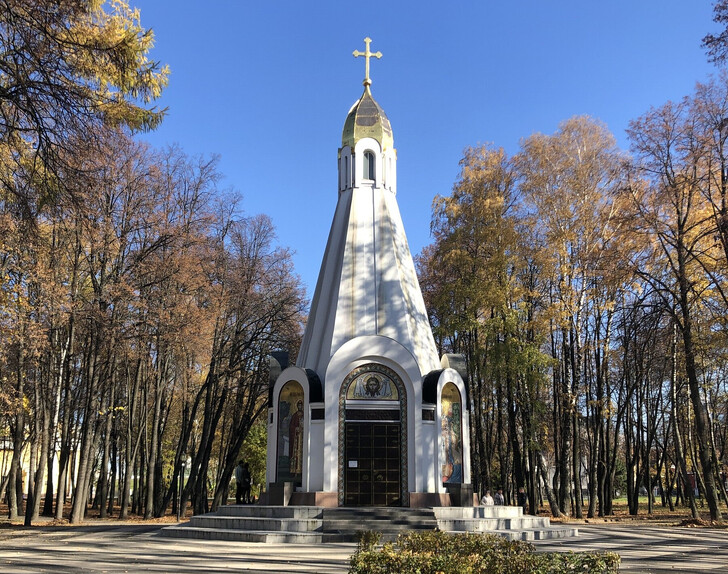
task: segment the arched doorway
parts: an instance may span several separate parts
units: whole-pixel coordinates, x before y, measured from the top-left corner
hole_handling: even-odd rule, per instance
[[[405,388],[400,378],[392,369],[376,363],[370,363],[355,369],[344,379],[339,396],[339,506],[408,506],[407,468],[407,397]]]

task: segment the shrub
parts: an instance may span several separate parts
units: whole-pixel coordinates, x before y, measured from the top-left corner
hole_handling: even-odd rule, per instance
[[[457,534],[429,531],[407,533],[400,536],[395,544],[384,544],[380,550],[373,550],[379,538],[374,539],[370,532],[367,537],[361,536],[357,552],[351,558],[350,574],[550,574],[573,573],[608,574],[618,572],[620,557],[614,553],[536,553],[532,544],[519,541],[510,541],[496,535],[470,534]]]
[[[533,554],[535,564],[534,569],[530,571],[534,574],[567,573],[611,574],[619,571],[620,556],[614,552],[566,553],[552,553]]]
[[[357,532],[358,549],[357,552],[372,551],[379,542],[382,536],[380,532],[370,530]]]

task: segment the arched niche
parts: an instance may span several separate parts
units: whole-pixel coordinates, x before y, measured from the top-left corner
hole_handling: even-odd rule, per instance
[[[464,482],[463,421],[463,402],[460,392],[455,384],[448,382],[443,386],[440,399],[441,403],[441,447],[440,458],[441,464],[440,473],[443,484],[456,484]]]
[[[304,409],[304,390],[299,382],[291,380],[285,383],[280,390],[278,401],[278,410],[276,434],[277,441],[276,452],[276,483],[291,482],[301,486],[303,469],[304,426],[305,422]]]

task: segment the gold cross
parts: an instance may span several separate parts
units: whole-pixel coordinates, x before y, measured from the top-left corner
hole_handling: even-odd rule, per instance
[[[382,53],[378,51],[379,52],[374,53],[370,51],[370,46],[371,40],[368,36],[364,40],[366,47],[365,52],[361,52],[356,49],[353,53],[354,57],[365,56],[365,77],[363,85],[368,86],[372,83],[369,75],[370,65],[370,59],[372,56],[378,59],[382,58]]]

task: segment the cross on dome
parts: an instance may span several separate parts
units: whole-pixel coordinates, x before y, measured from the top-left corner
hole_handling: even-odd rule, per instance
[[[382,53],[378,51],[375,53],[370,51],[371,38],[367,37],[364,40],[366,47],[364,53],[357,50],[353,52],[354,57],[358,57],[361,56],[365,57],[365,78],[362,84],[367,87],[371,85],[370,72],[370,58],[373,57],[379,59],[382,57]]]

